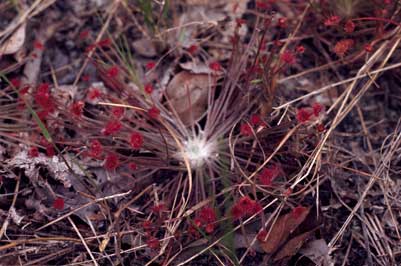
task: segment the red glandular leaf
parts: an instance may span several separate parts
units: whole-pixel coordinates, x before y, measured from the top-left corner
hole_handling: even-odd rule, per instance
[[[222,69],[221,65],[219,64],[221,63],[216,62],[212,62],[209,64],[209,68],[212,70],[218,72],[216,71],[221,71]]]
[[[247,216],[251,216],[260,211],[262,208],[260,204],[254,200],[250,199],[248,196],[244,196],[239,199],[233,207],[231,212],[234,219],[239,219]]]
[[[123,107],[115,106],[113,106],[111,111],[113,116],[118,119],[119,119],[124,115],[124,111],[125,111]]]
[[[130,137],[130,144],[133,149],[140,149],[142,147],[143,143],[143,137],[141,133],[137,132],[133,132]]]
[[[148,62],[145,66],[145,67],[148,71],[154,69],[156,65],[156,63],[152,61],[150,62]]]
[[[259,176],[259,180],[261,184],[266,186],[270,186],[276,177],[279,175],[280,171],[280,167],[277,165],[273,165],[267,168],[264,168]]]
[[[89,156],[93,157],[94,158],[100,158],[103,152],[103,147],[101,143],[97,140],[92,140],[89,146]]]
[[[82,115],[84,106],[86,104],[82,101],[76,101],[78,102],[74,102],[71,106],[70,111],[71,111],[73,115],[80,117]]]
[[[308,121],[311,117],[313,113],[307,108],[300,108],[302,109],[298,109],[296,116],[297,119],[299,123],[304,123]]]
[[[253,135],[253,131],[251,126],[247,123],[243,123],[242,125],[241,123],[240,131],[241,135],[246,136],[251,136]]]
[[[158,118],[160,114],[160,110],[156,107],[155,106],[151,107],[148,111],[148,114],[151,118],[156,119]]]
[[[53,208],[57,209],[58,210],[63,210],[64,208],[64,199],[59,197],[58,197],[54,200],[53,204]]]
[[[35,146],[34,146],[30,148],[28,152],[29,157],[34,158],[34,157],[38,157],[39,156],[39,152],[37,147]]]
[[[144,90],[147,94],[151,94],[153,92],[153,88],[152,84],[149,83],[144,86]]]
[[[106,135],[107,136],[112,135],[116,133],[121,130],[122,126],[122,124],[118,121],[109,121],[106,125],[102,130],[102,134]]]
[[[119,165],[119,159],[117,155],[113,153],[109,153],[106,158],[105,163],[104,161],[104,166],[106,169],[107,170],[115,170]]]

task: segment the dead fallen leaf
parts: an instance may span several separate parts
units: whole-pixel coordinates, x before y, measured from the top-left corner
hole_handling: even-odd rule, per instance
[[[311,236],[314,230],[312,230],[297,236],[289,240],[278,252],[275,256],[274,259],[276,261],[281,260],[287,257],[290,257],[296,254],[298,251]]]
[[[271,229],[270,233],[265,241],[260,241],[263,249],[266,253],[272,253],[276,251],[287,239],[292,232],[304,221],[308,214],[311,208],[304,208],[302,212],[297,213],[296,216],[293,212],[280,216],[276,221]]]
[[[180,63],[180,67],[184,69],[185,70],[192,72],[190,73],[199,74],[213,74],[213,72],[210,68],[210,67],[203,63],[199,63],[191,61],[184,63]]]
[[[248,233],[248,231],[246,235],[244,235],[239,233],[235,233],[234,236],[234,241],[235,249],[245,248],[249,248],[249,245],[257,235],[256,233]],[[255,241],[252,246],[251,248],[256,251],[261,253],[264,252],[257,241]]]
[[[174,108],[180,118],[185,125],[192,125],[201,118],[206,110],[209,89],[213,86],[213,79],[209,75],[203,74],[192,74],[186,71],[182,71],[173,77],[166,89],[167,96],[170,102],[170,106]]]
[[[320,239],[309,242],[298,252],[301,254],[305,256],[317,265],[320,266],[326,266],[331,265],[331,262],[329,254],[329,248],[325,240],[323,239]]]
[[[67,188],[71,187],[71,179],[73,179],[72,175],[69,169],[63,161],[59,157],[55,156],[50,158],[40,153],[39,156],[33,158],[29,157],[27,151],[23,150],[10,159],[5,161],[6,165],[11,168],[18,167],[24,170],[25,174],[33,181],[38,180],[39,176],[39,172],[40,166],[46,167],[50,173],[53,178],[63,183],[64,187]],[[80,168],[76,164],[72,164],[70,160],[70,164],[75,173],[83,176],[84,174]]]
[[[10,54],[14,54],[15,53],[21,49],[24,43],[26,34],[26,23],[23,23],[9,38],[8,40],[7,40],[1,45],[0,50],[0,57],[4,55]]]
[[[139,55],[147,57],[153,57],[157,55],[157,50],[153,41],[149,39],[143,38],[138,40],[137,40],[132,43],[134,49]]]

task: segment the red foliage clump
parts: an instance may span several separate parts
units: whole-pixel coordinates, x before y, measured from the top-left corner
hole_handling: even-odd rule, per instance
[[[192,45],[187,49],[190,54],[192,55],[196,54],[196,53],[198,50],[198,46],[196,45]]]
[[[20,79],[16,78],[12,78],[10,81],[11,85],[16,89],[18,89],[20,87],[21,83]]]
[[[333,15],[329,17],[324,21],[324,25],[327,26],[337,26],[339,24],[340,20],[341,20],[339,16],[335,15]]]
[[[261,184],[266,186],[270,186],[274,180],[279,175],[281,170],[279,166],[277,165],[272,165],[272,166],[265,168],[264,168],[259,176],[259,180]]]
[[[155,62],[151,61],[149,62],[145,65],[145,68],[149,71],[155,68],[156,64]]]
[[[157,204],[156,204],[151,208],[152,212],[156,213],[154,214],[159,214],[159,215],[166,210],[166,207],[164,203],[159,203]]]
[[[119,66],[114,66],[110,67],[107,71],[107,76],[111,78],[114,78],[118,76],[120,71],[118,67]]]
[[[250,118],[250,122],[253,126],[257,126],[261,124],[262,122],[262,121],[259,115],[257,114],[253,114]]]
[[[234,219],[239,219],[248,216],[254,215],[254,214],[259,212],[262,208],[260,204],[256,201],[251,199],[247,196],[243,196],[238,200],[232,208],[231,213]]]
[[[364,50],[368,53],[371,53],[373,51],[373,47],[372,44],[367,44],[364,46]]]
[[[100,90],[96,88],[91,88],[88,93],[88,99],[92,101],[95,100],[101,96],[102,94]]]
[[[153,91],[153,85],[149,83],[144,86],[144,90],[147,94],[151,94]]]
[[[156,237],[150,236],[148,240],[146,241],[146,245],[147,244],[149,248],[154,249],[158,249],[160,247],[160,243],[158,239]]]
[[[155,106],[151,107],[148,111],[148,114],[151,118],[156,119],[158,118],[160,114],[160,110],[156,107]]]
[[[194,224],[199,228],[204,227],[206,233],[210,234],[211,233],[215,230],[216,222],[217,219],[216,214],[214,209],[210,207],[205,207],[200,211],[198,215],[194,220]]]
[[[97,44],[98,46],[103,47],[110,47],[110,46],[112,42],[110,38],[106,38],[102,40],[100,40]]]
[[[133,162],[130,162],[128,165],[129,169],[134,171],[137,170],[137,164]]]
[[[82,101],[77,101],[79,102],[75,102],[71,105],[70,109],[73,115],[80,117],[82,115],[84,106],[86,104]]]
[[[119,119],[124,115],[124,111],[125,111],[123,107],[115,106],[113,108],[112,106],[111,112],[114,117],[118,119]]]
[[[240,133],[244,136],[251,136],[253,135],[253,131],[251,126],[247,123],[242,123],[240,129]]]
[[[44,46],[43,43],[38,40],[35,40],[33,44],[34,48],[38,50],[44,50]]]
[[[299,123],[304,123],[310,120],[310,119],[313,114],[309,109],[310,108],[300,108],[302,109],[298,109],[296,116],[297,119]]]
[[[212,70],[217,72],[222,70],[222,67],[219,62],[212,62],[209,64],[209,68]]]
[[[30,148],[28,152],[28,156],[32,158],[37,157],[39,156],[39,152],[37,147],[35,146],[34,146]]]
[[[84,30],[80,32],[79,35],[79,39],[83,40],[88,38],[89,36],[89,30]]]
[[[352,48],[354,44],[354,40],[350,39],[346,39],[338,41],[333,49],[334,53],[339,57],[344,57],[345,54]]]
[[[48,83],[40,83],[36,90],[35,96],[34,94],[35,101],[46,113],[50,113],[54,111],[55,107],[54,102],[51,96],[50,91],[50,87]]]
[[[280,59],[287,64],[291,65],[295,63],[295,57],[294,53],[288,50],[284,51],[281,55]]]
[[[319,116],[319,115],[324,109],[324,107],[319,103],[314,103],[312,106],[314,116],[317,116],[315,117]]]
[[[298,45],[300,46],[297,46],[295,50],[296,50],[296,53],[301,54],[303,54],[305,51],[305,47],[302,45]]]
[[[354,32],[355,28],[355,24],[352,20],[348,20],[345,24],[344,27],[344,31],[348,33],[350,33]]]

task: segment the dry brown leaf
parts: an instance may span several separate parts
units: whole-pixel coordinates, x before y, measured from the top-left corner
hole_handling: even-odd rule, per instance
[[[314,230],[312,230],[297,236],[288,241],[283,247],[283,248],[279,250],[274,259],[276,261],[295,255],[298,251],[303,245],[311,236]]]
[[[174,77],[167,86],[166,92],[172,108],[174,108],[181,120],[186,125],[192,125],[201,118],[205,111],[206,111],[209,88],[214,85],[209,83],[213,80],[208,75],[202,74],[193,74],[186,71],[183,71],[174,76]]]
[[[305,256],[315,263],[316,265],[321,266],[326,266],[331,265],[331,259],[329,255],[329,248],[325,240],[323,239],[316,239],[318,240],[311,241],[306,244],[299,252],[301,254]]]
[[[138,54],[142,56],[149,57],[153,57],[157,55],[157,50],[153,41],[149,39],[141,38],[143,39],[139,39],[133,42],[133,47]]]
[[[21,49],[24,43],[26,34],[26,23],[23,23],[10,37],[10,38],[3,43],[0,48],[0,57],[4,55],[10,54],[14,54],[15,53]]]
[[[311,208],[304,208],[302,212],[295,214],[293,212],[280,216],[274,224],[272,228],[270,233],[265,241],[260,241],[263,249],[266,253],[272,253],[276,251],[287,239],[290,234],[304,221],[308,214]]]

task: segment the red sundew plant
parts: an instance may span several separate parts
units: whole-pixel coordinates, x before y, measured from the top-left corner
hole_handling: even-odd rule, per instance
[[[344,31],[347,33],[353,33],[355,29],[355,24],[352,20],[348,20],[345,24],[344,27]]]
[[[101,158],[101,156],[103,152],[103,147],[99,140],[93,140],[90,142],[89,149],[89,156],[93,157],[94,158]]]
[[[39,155],[39,151],[37,147],[35,146],[33,147],[31,147],[28,152],[28,156],[32,158],[40,156]]]
[[[150,236],[146,242],[146,244],[147,244],[149,248],[154,249],[158,249],[160,246],[160,242],[156,237]]]
[[[341,18],[340,17],[336,15],[333,15],[331,16],[326,19],[325,18],[324,24],[325,26],[330,27],[339,25],[339,24],[341,20]]]
[[[84,106],[86,104],[82,101],[77,101],[79,102],[74,102],[71,107],[70,110],[71,108],[71,113],[76,116],[80,117],[82,115]]]
[[[190,46],[187,50],[191,55],[194,55],[198,52],[199,48],[197,45],[194,44]]]
[[[130,162],[128,165],[129,169],[133,171],[137,170],[138,168],[137,164],[133,162]]]
[[[91,102],[96,100],[102,96],[102,92],[98,89],[96,88],[90,88],[90,89],[87,95],[89,101],[90,100]]]
[[[147,94],[151,94],[152,93],[154,89],[153,90],[153,85],[149,83],[144,86],[144,90]]]
[[[297,119],[299,123],[303,123],[308,122],[313,114],[313,112],[309,109],[311,108],[300,108],[302,109],[298,109],[296,116]]]
[[[148,114],[151,118],[155,119],[159,119],[158,118],[160,114],[160,110],[157,107],[153,106],[148,110]]]
[[[339,57],[344,57],[347,52],[354,46],[354,40],[350,39],[343,39],[345,40],[338,41],[333,49],[334,53]]]
[[[156,67],[156,63],[152,61],[150,62],[148,62],[145,67],[147,67],[145,68],[149,71],[152,70]]]
[[[219,62],[212,62],[209,64],[209,68],[212,70],[217,72],[222,70],[222,67]]]
[[[105,169],[111,171],[116,169],[120,164],[118,156],[114,153],[108,153],[104,162],[104,165]]]
[[[263,121],[262,120],[260,116],[261,115],[255,114],[253,114],[250,118],[250,122],[253,126],[257,126],[261,125]]]
[[[115,106],[113,106],[111,110],[112,115],[117,119],[121,119],[123,116],[125,111],[123,107]]]
[[[247,196],[243,196],[245,197],[242,197],[236,202],[232,208],[231,213],[234,219],[239,219],[243,218],[247,216],[251,216],[261,211],[262,209],[261,205],[256,201],[251,199]]]
[[[243,123],[242,125],[241,123],[240,131],[242,135],[247,136],[251,136],[253,135],[253,131],[251,126],[247,123]]]
[[[320,114],[324,109],[324,107],[319,103],[314,103],[312,106],[314,116],[318,117]]]
[[[277,165],[275,164],[271,166],[263,169],[259,176],[259,180],[262,185],[267,186],[271,186],[273,181],[278,177],[281,171],[280,167]]]
[[[43,43],[38,40],[35,40],[33,46],[34,44],[34,48],[38,50],[44,50],[44,46]]]
[[[183,103],[170,100],[161,81],[156,91],[162,95],[156,98],[152,84],[156,81],[145,75],[141,76],[129,68],[129,64],[113,50],[112,41],[108,49],[94,49],[93,59],[106,88],[86,88],[86,97],[81,101],[81,94],[68,105],[72,108],[65,108],[53,103],[62,118],[57,122],[74,133],[63,136],[67,140],[57,144],[91,164],[102,165],[106,170],[125,177],[129,176],[132,181],[129,185],[140,190],[142,182],[153,183],[156,199],[138,208],[139,222],[149,218],[143,225],[146,243],[153,249],[158,249],[161,243],[174,245],[169,237],[186,228],[195,235],[197,230],[205,232],[211,240],[222,235],[226,229],[222,226],[218,227],[217,215],[227,222],[244,223],[243,218],[259,213],[263,214],[262,205],[270,199],[265,186],[270,186],[281,172],[277,165],[271,165],[255,173],[256,169],[270,156],[282,137],[286,134],[289,123],[276,127],[276,118],[266,106],[275,106],[274,98],[278,77],[285,72],[284,67],[295,63],[296,55],[304,53],[306,49],[291,42],[280,56],[283,41],[273,40],[267,28],[286,32],[293,23],[288,19],[282,21],[283,26],[278,29],[268,19],[257,21],[262,33],[254,34],[244,45],[239,34],[234,34],[232,55],[224,66],[210,58],[205,58],[203,62],[209,62],[210,74],[194,75],[206,84],[201,93],[205,100],[204,105],[191,104],[197,99],[188,89],[181,97],[191,103],[182,110]],[[35,92],[35,110],[42,112],[53,100],[49,85],[41,84]],[[195,208],[194,228],[183,222],[186,212],[194,206],[208,200],[214,207]],[[313,116],[321,112],[313,107],[306,113],[297,113],[298,122],[306,122]],[[144,68],[151,70],[157,65],[150,61]],[[106,82],[118,77],[122,83],[114,84]],[[52,133],[57,143],[59,137],[55,129]],[[163,69],[164,62],[160,59],[158,71]],[[253,175],[251,182],[243,177]],[[222,194],[223,189],[230,189],[228,193]],[[141,80],[147,80],[149,84],[141,84]],[[206,47],[200,54],[208,53]],[[102,46],[99,41],[94,47]],[[127,182],[120,186],[127,188]],[[224,72],[223,76],[214,72]],[[147,198],[151,194],[144,191]],[[229,202],[224,207],[222,202]],[[262,215],[253,218],[261,219]],[[275,156],[274,161],[280,160]]]
[[[210,207],[206,207],[201,210],[196,218],[195,218],[193,222],[196,227],[200,229],[204,227],[205,232],[209,234],[213,233],[214,229],[215,230],[217,218],[216,213],[214,209]]]
[[[120,72],[120,71],[118,66],[111,66],[107,71],[107,75],[109,78],[113,78],[118,76]]]
[[[54,200],[53,204],[53,208],[57,209],[58,210],[63,210],[64,208],[64,199],[59,197],[58,197]]]
[[[286,63],[291,65],[295,63],[295,56],[293,52],[287,50],[283,52],[281,56],[281,60]]]

